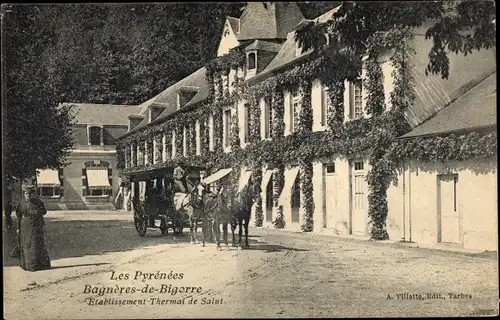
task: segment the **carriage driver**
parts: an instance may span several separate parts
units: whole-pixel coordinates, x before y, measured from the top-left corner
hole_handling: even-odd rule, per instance
[[[187,193],[188,192],[187,183],[186,178],[187,180],[185,168],[184,170],[182,162],[178,162],[176,167],[173,172],[173,176],[175,181],[175,185],[176,185],[178,190],[181,192]]]

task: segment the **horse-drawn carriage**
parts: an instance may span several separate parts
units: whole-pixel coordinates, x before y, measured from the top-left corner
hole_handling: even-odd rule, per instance
[[[260,186],[254,185],[248,188],[251,180],[251,171],[245,170],[238,170],[240,176],[238,183],[231,183],[229,179],[225,179],[234,169],[222,169],[203,179],[204,168],[194,167],[185,168],[188,184],[187,192],[178,192],[174,186],[173,168],[164,167],[164,168],[133,173],[129,175],[132,185],[132,200],[134,211],[134,224],[139,235],[144,236],[149,228],[160,228],[162,235],[167,235],[170,227],[177,234],[181,234],[184,227],[190,226],[191,242],[198,243],[196,232],[198,224],[202,223],[202,240],[204,245],[207,233],[212,233],[211,237],[220,249],[220,230],[218,226],[222,225],[224,230],[224,239],[227,246],[227,227],[230,223],[233,234],[233,244],[235,243],[234,230],[237,224],[240,229],[239,234],[241,242],[243,220],[245,231],[246,242],[248,246],[248,225],[251,213],[251,208],[255,200],[260,194]],[[207,187],[216,183],[225,186],[214,193],[207,192]]]
[[[134,224],[139,236],[144,236],[149,228],[159,228],[162,235],[168,235],[168,229],[172,229],[175,234],[182,234],[183,228],[189,225],[188,216],[176,209],[174,202],[174,195],[175,191],[173,175],[173,168],[169,167],[165,167],[149,171],[137,172],[129,174],[132,185],[132,202],[134,213]],[[203,168],[194,167],[190,167],[186,170],[188,181],[188,192],[191,192],[195,186],[199,183],[201,176],[200,174]]]

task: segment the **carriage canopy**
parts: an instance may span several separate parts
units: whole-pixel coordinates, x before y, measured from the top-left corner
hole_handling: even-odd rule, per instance
[[[227,169],[222,169],[207,177],[202,180],[203,183],[208,185],[213,183],[223,178],[233,171],[233,169],[231,168],[225,168]]]

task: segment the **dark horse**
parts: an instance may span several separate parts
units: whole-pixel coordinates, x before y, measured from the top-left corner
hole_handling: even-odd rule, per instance
[[[259,186],[255,184],[251,184],[250,186],[245,186],[241,192],[237,193],[235,202],[233,208],[233,213],[231,222],[231,226],[233,242],[233,246],[236,246],[235,239],[235,230],[237,225],[239,228],[239,240],[238,245],[241,246],[242,234],[242,226],[244,226],[245,236],[245,243],[246,247],[249,247],[248,238],[248,229],[250,221],[251,215],[251,210],[254,203],[260,195],[260,190]]]
[[[214,223],[213,227],[215,240],[217,244],[217,249],[221,250],[220,243],[220,226],[222,223],[223,231],[223,238],[227,248],[229,249],[228,240],[228,225],[231,224],[233,239],[233,246],[236,246],[236,243],[234,233],[236,226],[239,226],[239,244],[241,247],[241,242],[243,227],[244,225],[245,233],[245,244],[248,248],[248,227],[250,222],[252,205],[260,195],[260,188],[253,184],[245,187],[239,192],[234,192],[234,190],[230,188],[223,190],[218,199],[218,205],[214,215]]]
[[[203,246],[205,246],[206,222],[206,216],[204,208],[204,187],[199,184],[188,193],[175,193],[174,197],[174,201],[175,209],[179,214],[186,214],[188,217],[190,225],[190,240],[191,244],[197,244],[198,242],[197,233],[198,221],[202,220],[203,224],[202,231],[202,236]]]

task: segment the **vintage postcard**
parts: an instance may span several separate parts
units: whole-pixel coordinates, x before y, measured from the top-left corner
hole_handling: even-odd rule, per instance
[[[303,2],[263,2],[2,4],[2,150],[4,319],[305,318],[424,317],[499,316],[496,91],[496,3],[488,1],[438,1],[390,2],[343,1]]]

